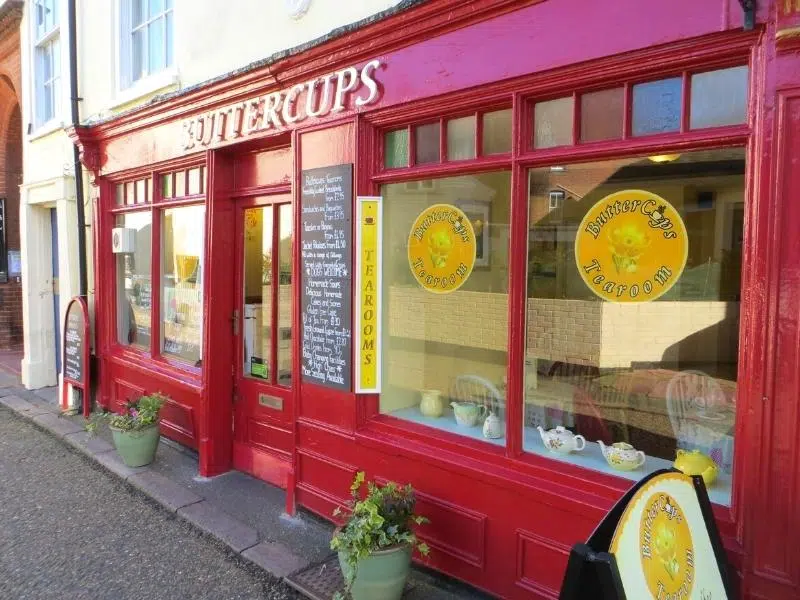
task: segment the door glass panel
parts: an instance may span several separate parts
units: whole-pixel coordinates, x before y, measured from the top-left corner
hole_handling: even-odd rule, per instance
[[[244,214],[244,255],[242,328],[244,349],[243,358],[243,374],[248,377],[271,380],[270,366],[271,360],[273,256],[273,206],[245,209]]]
[[[292,263],[292,210],[290,204],[283,204],[278,207],[279,226],[278,253],[279,258],[278,287],[278,334],[277,338],[278,384],[287,386],[291,385],[292,365]]]

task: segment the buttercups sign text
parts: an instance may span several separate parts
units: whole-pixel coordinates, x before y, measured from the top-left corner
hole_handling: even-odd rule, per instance
[[[211,111],[183,122],[182,149],[189,150],[199,147],[206,147],[241,138],[245,138],[259,132],[281,129],[309,118],[320,117],[342,111],[353,106],[357,108],[372,104],[377,100],[379,91],[374,72],[383,64],[377,59],[367,63],[359,70],[353,66],[293,86],[287,89],[256,97],[246,101]]]

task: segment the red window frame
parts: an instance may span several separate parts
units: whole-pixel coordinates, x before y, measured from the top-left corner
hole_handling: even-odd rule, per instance
[[[530,76],[514,82],[502,82],[481,88],[478,101],[476,91],[461,92],[397,109],[388,109],[363,116],[359,124],[367,133],[365,185],[372,194],[379,195],[383,184],[505,170],[512,172],[509,250],[508,356],[505,448],[379,413],[379,395],[369,396],[360,422],[365,436],[438,445],[443,451],[491,462],[513,469],[515,479],[544,477],[580,494],[589,494],[615,501],[628,485],[627,480],[522,451],[524,357],[527,291],[526,280],[528,235],[527,226],[528,202],[527,194],[528,170],[534,168],[680,151],[686,151],[743,146],[751,157],[754,76],[753,35],[696,42],[695,47],[669,51],[657,48]],[[749,67],[748,102],[745,124],[690,130],[691,75],[745,65]],[[481,156],[481,117],[477,119],[476,159],[446,161],[446,121],[468,114],[478,114],[511,107],[512,111],[512,152],[502,155]],[[682,77],[682,107],[679,131],[636,136],[631,135],[633,85],[678,76]],[[618,139],[580,142],[580,95],[624,86],[622,137]],[[573,144],[537,150],[533,148],[533,110],[535,102],[570,96],[574,96]],[[439,120],[442,149],[439,163],[416,165],[414,161],[414,127]],[[408,128],[409,167],[385,169],[384,133]],[[715,514],[732,531],[740,504],[737,483],[741,462],[735,455],[731,507],[714,505]],[[748,159],[745,183],[745,215],[752,211],[752,161]],[[739,373],[744,373],[746,345],[739,346]],[[736,415],[736,436],[742,436],[741,417]],[[746,225],[745,244],[753,244]],[[740,322],[740,334],[746,323]]]
[[[112,192],[109,199],[111,206],[106,210],[110,218],[111,228],[115,226],[117,216],[134,213],[149,212],[151,217],[151,263],[150,268],[151,286],[157,288],[151,292],[151,308],[150,321],[151,333],[149,350],[119,343],[116,326],[110,330],[108,339],[112,352],[126,356],[150,361],[159,365],[182,371],[199,378],[202,369],[161,351],[161,296],[162,292],[161,271],[162,253],[161,240],[163,212],[167,209],[201,205],[206,206],[207,181],[207,169],[205,160],[191,159],[148,169],[139,169],[133,172],[116,176],[108,179],[109,188]],[[200,193],[186,194],[181,197],[162,198],[162,177],[171,177],[173,194],[176,188],[177,177],[184,177],[184,190],[189,190],[189,171],[200,168]],[[114,275],[109,281],[109,297],[113,298],[112,323],[117,323],[119,313],[116,268],[116,260],[112,255],[111,268]],[[133,184],[134,204],[116,204],[118,186],[127,186]],[[147,179],[149,184],[144,202],[138,202],[136,182]]]

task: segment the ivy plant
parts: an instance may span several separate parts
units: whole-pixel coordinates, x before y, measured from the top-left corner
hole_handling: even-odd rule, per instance
[[[372,482],[365,482],[365,472],[358,472],[350,488],[351,499],[344,507],[337,507],[333,514],[337,517],[346,516],[345,524],[335,533],[330,545],[332,550],[341,553],[348,567],[345,577],[345,590],[335,593],[334,600],[343,600],[349,593],[356,578],[359,560],[368,557],[371,553],[403,545],[409,545],[426,558],[429,554],[429,547],[424,543],[419,541],[413,530],[414,525],[421,525],[429,521],[425,517],[415,514],[415,496],[411,484],[403,486],[390,482],[382,486]],[[363,487],[366,487],[366,494],[361,499]]]

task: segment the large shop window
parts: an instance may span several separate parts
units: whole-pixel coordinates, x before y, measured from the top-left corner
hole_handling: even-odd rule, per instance
[[[532,169],[529,173],[529,226],[527,320],[524,391],[524,450],[577,465],[638,480],[645,473],[672,466],[676,453],[700,451],[692,460],[712,459],[720,468],[709,490],[712,501],[729,505],[733,462],[744,206],[745,150],[719,150],[668,154]],[[539,429],[564,428],[585,438],[566,454],[572,444],[555,442],[549,451]]]
[[[202,356],[202,312],[203,306],[202,287],[205,206],[188,206],[163,211],[162,230],[162,309],[161,326],[162,352],[199,367]]]
[[[151,212],[128,213],[117,217],[115,226],[132,232],[133,246],[130,251],[116,254],[117,298],[118,311],[117,316],[117,340],[121,345],[137,347],[149,351],[151,339],[151,304],[152,294],[151,271]]]
[[[383,353],[385,381],[380,400],[380,412],[483,441],[482,427],[488,414],[495,415],[497,423],[505,423],[505,397],[503,389],[507,370],[508,252],[511,176],[506,171],[483,174],[389,184],[383,187],[385,221],[392,225],[384,229],[383,286]],[[489,440],[503,446],[503,436],[494,436]]]
[[[197,368],[202,367],[203,291],[205,224],[205,208],[202,203],[205,186],[205,166],[158,174],[154,178],[152,173],[116,184],[111,209],[114,216],[113,249],[116,265],[116,343],[156,358],[166,358],[175,364]]]

